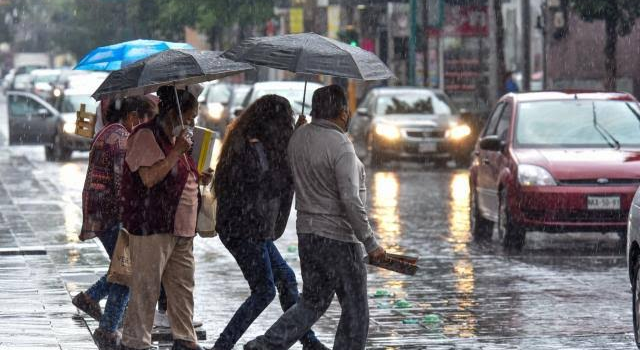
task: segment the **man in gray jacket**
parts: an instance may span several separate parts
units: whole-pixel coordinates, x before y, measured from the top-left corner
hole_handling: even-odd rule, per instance
[[[334,343],[333,350],[352,350],[365,349],[369,322],[366,267],[363,261],[362,244],[371,260],[382,260],[387,253],[377,243],[369,223],[365,207],[366,195],[364,166],[356,156],[353,145],[346,134],[351,119],[344,90],[335,84],[316,90],[312,100],[312,122],[299,128],[290,140],[288,154],[294,177],[300,259],[303,283],[302,297],[297,304],[288,310],[266,333],[245,345],[246,350],[263,349],[282,350],[290,347],[325,313],[336,293],[342,310]]]

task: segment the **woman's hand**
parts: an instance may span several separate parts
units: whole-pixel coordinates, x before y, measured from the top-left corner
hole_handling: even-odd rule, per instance
[[[203,171],[200,175],[200,184],[204,186],[206,186],[210,184],[213,179],[213,173],[210,169]]]
[[[193,143],[191,139],[188,137],[187,130],[183,129],[180,133],[178,137],[176,139],[175,144],[173,150],[180,154],[180,155],[186,153],[191,147]]]
[[[302,115],[299,115],[298,119],[295,125],[295,129],[299,128],[299,127],[308,123],[308,122],[305,115],[301,114]]]

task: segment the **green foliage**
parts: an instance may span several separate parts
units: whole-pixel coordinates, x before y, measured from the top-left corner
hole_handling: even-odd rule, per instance
[[[628,35],[632,31],[635,21],[640,15],[640,1],[636,0],[571,0],[571,7],[580,15],[583,20],[591,22],[597,20],[612,21],[616,24],[616,30],[620,36]]]

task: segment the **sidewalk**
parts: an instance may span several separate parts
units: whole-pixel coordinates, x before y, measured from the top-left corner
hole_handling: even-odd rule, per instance
[[[76,309],[71,303],[70,295],[49,251],[49,241],[43,242],[32,226],[34,217],[40,217],[42,222],[42,213],[48,213],[55,209],[42,200],[41,194],[46,193],[47,189],[33,177],[31,164],[24,157],[12,157],[7,149],[0,149],[0,349],[96,349],[86,324],[82,318],[78,318]],[[55,223],[49,222],[50,227],[55,227]]]

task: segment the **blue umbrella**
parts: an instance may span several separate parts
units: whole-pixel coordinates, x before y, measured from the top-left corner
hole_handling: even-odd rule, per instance
[[[151,40],[140,39],[96,48],[84,57],[77,65],[74,69],[79,70],[106,71],[113,71],[118,70],[132,63],[145,58],[156,53],[170,49],[194,49],[191,45],[184,43],[179,43]]]

